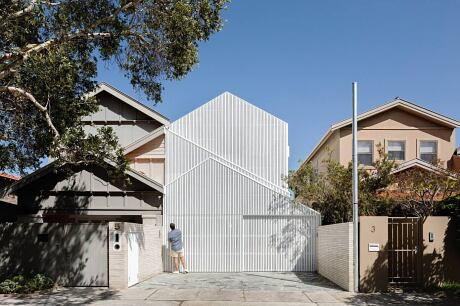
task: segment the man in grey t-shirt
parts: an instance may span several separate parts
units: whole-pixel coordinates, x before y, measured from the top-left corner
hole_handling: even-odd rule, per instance
[[[178,229],[176,229],[175,224],[171,222],[170,227],[171,231],[168,234],[168,240],[170,243],[170,254],[173,259],[175,268],[175,272],[174,270],[173,273],[179,273],[179,259],[182,264],[184,273],[188,273],[188,269],[187,271],[184,255],[184,252],[182,240],[182,232]]]

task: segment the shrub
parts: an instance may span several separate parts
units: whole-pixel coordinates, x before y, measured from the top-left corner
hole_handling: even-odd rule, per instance
[[[37,274],[31,278],[21,275],[17,275],[5,280],[0,283],[0,293],[4,294],[13,293],[29,293],[41,290],[52,288],[54,285],[54,281],[48,277],[41,274]]]
[[[7,279],[0,283],[0,293],[6,294],[8,293],[12,293],[19,292],[21,288],[21,286],[16,282],[12,280],[8,279]]]
[[[26,286],[31,292],[41,290],[52,288],[54,284],[53,280],[41,274],[37,274],[31,279],[27,281]]]

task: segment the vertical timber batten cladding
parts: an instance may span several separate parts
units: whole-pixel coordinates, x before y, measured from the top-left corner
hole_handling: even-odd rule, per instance
[[[293,202],[283,180],[288,171],[288,127],[285,122],[237,97],[227,92],[166,127],[166,177],[164,205],[164,220],[165,234],[168,230],[169,223],[174,222],[183,232],[185,253],[190,271],[201,272],[276,271],[316,271],[316,232],[320,222],[320,215],[306,206]],[[165,248],[164,257],[165,270],[172,269],[166,233],[164,239]]]

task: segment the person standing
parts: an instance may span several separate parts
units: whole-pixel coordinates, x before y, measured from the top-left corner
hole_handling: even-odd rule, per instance
[[[179,260],[181,264],[182,264],[184,273],[188,273],[186,266],[184,255],[183,243],[182,240],[182,232],[178,229],[176,229],[176,227],[174,223],[170,223],[170,227],[171,231],[168,234],[168,240],[170,244],[170,255],[172,258],[174,263],[175,271],[172,272],[175,273],[179,273]]]

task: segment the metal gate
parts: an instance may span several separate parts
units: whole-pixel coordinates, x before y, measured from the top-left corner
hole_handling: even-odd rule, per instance
[[[421,224],[419,218],[415,217],[388,217],[388,281],[390,285],[406,285],[408,286],[417,284],[421,268],[421,260],[420,256],[421,252],[420,244]]]

